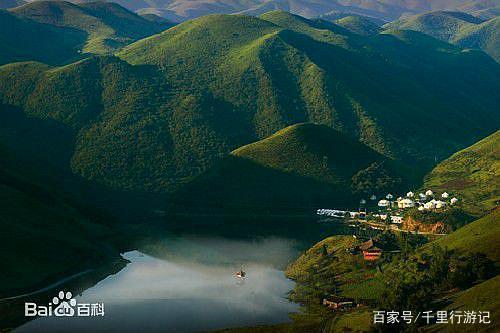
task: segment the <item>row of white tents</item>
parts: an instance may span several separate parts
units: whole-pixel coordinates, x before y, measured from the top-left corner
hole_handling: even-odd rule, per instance
[[[424,193],[419,193],[417,197],[414,192],[408,192],[405,198],[400,197],[395,200],[397,201],[392,201],[394,195],[390,194],[386,194],[386,199],[378,200],[378,206],[385,208],[396,206],[402,209],[408,208],[412,208],[418,206],[418,209],[421,210],[443,209],[449,204],[454,206],[459,200],[455,197],[451,198],[448,204],[446,200],[451,196],[446,192],[442,193],[441,196],[442,200],[437,200],[434,198],[434,194],[432,190],[428,190]],[[429,201],[426,201],[429,197],[433,198]],[[413,198],[418,197],[415,199]]]

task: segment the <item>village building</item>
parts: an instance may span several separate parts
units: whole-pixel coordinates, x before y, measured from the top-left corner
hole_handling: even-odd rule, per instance
[[[424,206],[419,206],[418,209],[418,211],[423,211],[425,209]]]
[[[370,261],[374,261],[378,260],[381,256],[382,255],[382,251],[380,248],[376,247],[372,247],[368,249],[363,251],[363,256],[365,260]]]
[[[383,199],[379,201],[378,204],[379,207],[388,207],[390,206],[390,202],[387,200]]]
[[[393,195],[389,193],[389,194],[386,195],[386,199],[390,200],[393,199],[394,196]]]
[[[426,200],[427,198],[427,196],[423,193],[419,193],[419,198],[422,200]]]
[[[415,204],[413,200],[406,198],[407,199],[402,199],[397,201],[398,207],[399,208],[411,208],[415,206]]]
[[[453,197],[450,201],[451,205],[453,205],[457,203],[458,201],[459,200],[455,197]]]
[[[435,208],[438,209],[442,209],[446,207],[446,202],[440,201],[435,201]]]
[[[435,205],[433,201],[428,201],[430,202],[425,203],[423,207],[426,209],[430,210],[435,208]]]
[[[432,196],[433,195],[433,191],[429,189],[429,191],[428,189],[425,193],[426,196]]]
[[[356,307],[357,306],[354,299],[353,298],[339,297],[332,295],[328,297],[323,299],[323,305],[331,309],[336,310],[340,310],[340,311]]]
[[[409,192],[405,195],[409,198],[410,198],[414,197],[414,193],[410,191],[411,192]]]
[[[446,199],[450,196],[449,195],[447,192],[443,192],[445,193],[442,193],[441,197],[445,199]]]

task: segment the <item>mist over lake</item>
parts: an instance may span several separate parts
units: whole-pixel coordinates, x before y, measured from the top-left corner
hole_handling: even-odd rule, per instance
[[[186,332],[278,323],[289,321],[289,314],[298,311],[299,306],[287,300],[287,294],[295,284],[284,276],[283,267],[298,254],[297,242],[289,239],[271,237],[254,240],[236,240],[214,237],[185,236],[168,238],[155,244],[151,244],[150,250],[155,249],[154,257],[136,250],[122,254],[130,263],[117,274],[109,276],[76,298],[79,303],[105,302],[105,316],[89,318],[42,318],[34,320],[19,328],[16,332],[49,332],[82,331],[105,332],[111,329],[126,332],[134,332],[146,328],[150,331]],[[245,280],[235,279],[234,274],[242,265],[248,276]]]

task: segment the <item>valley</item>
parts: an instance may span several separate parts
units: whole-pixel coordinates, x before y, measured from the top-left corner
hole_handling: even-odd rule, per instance
[[[0,10],[0,228],[0,314],[0,331],[41,332],[63,330],[57,318],[24,318],[24,300],[46,304],[60,287],[70,290],[78,302],[104,300],[110,311],[100,324],[75,317],[70,326],[76,331],[138,331],[151,318],[149,330],[248,332],[312,332],[422,330],[431,332],[457,328],[433,323],[373,325],[373,310],[421,311],[488,310],[494,323],[485,330],[497,330],[498,305],[495,301],[498,278],[499,133],[500,77],[497,5],[489,1],[238,1],[178,1],[87,1],[6,1]],[[471,332],[486,328],[478,324],[463,328]],[[346,224],[339,222],[337,214],[350,215]],[[226,319],[230,307],[235,319]]]

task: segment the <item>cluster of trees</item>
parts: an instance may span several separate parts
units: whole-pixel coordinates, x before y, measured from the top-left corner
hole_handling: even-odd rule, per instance
[[[454,289],[467,289],[478,281],[488,279],[496,274],[495,264],[482,253],[475,253],[459,254],[436,245],[431,248],[430,252],[415,256],[396,256],[391,263],[384,267],[384,277],[385,287],[379,304],[382,308],[400,311],[408,310],[415,311],[424,311],[432,309],[431,302],[437,293],[443,292]]]

